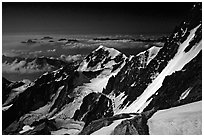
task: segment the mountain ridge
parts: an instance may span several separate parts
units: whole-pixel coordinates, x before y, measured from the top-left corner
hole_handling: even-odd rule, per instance
[[[34,83],[27,87],[13,100],[8,99],[9,94],[3,94],[4,101],[10,100],[9,107],[2,111],[3,119],[3,134],[150,134],[149,129],[148,121],[156,112],[195,102],[202,101],[202,34],[201,13],[202,5],[197,2],[188,16],[174,31],[172,35],[168,38],[164,46],[159,48],[154,46],[149,49],[134,56],[127,56],[120,52],[112,48],[100,46],[92,52],[77,66],[65,66],[55,71],[46,73],[34,81]],[[26,83],[15,84],[4,79],[4,87],[8,93],[17,87],[24,85]],[[14,84],[15,88],[11,86],[9,86]],[[202,130],[198,128],[196,131]]]

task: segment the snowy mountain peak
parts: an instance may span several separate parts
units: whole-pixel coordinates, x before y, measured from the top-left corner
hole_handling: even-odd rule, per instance
[[[154,58],[162,47],[154,46],[152,46],[152,47],[144,51],[139,53],[140,54],[135,55],[140,58],[141,58],[142,63],[141,61],[141,63],[145,64],[143,65],[148,65],[150,61]]]
[[[78,71],[94,71],[104,69],[116,69],[112,66],[118,67],[124,62],[127,57],[123,54],[117,50],[113,48],[111,48],[105,47],[101,45],[97,49],[92,52],[83,60],[78,69]]]
[[[100,45],[94,52],[99,50],[102,49],[105,51],[107,51],[111,54],[108,55],[112,57],[110,58],[113,58],[120,54],[123,54],[121,52],[113,48],[109,48],[102,45]]]
[[[102,45],[101,44],[98,48],[93,51],[93,52],[98,50],[102,48],[108,48]]]

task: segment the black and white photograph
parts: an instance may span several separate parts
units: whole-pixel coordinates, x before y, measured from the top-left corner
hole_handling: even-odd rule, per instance
[[[152,2],[130,1],[76,1],[30,1],[26,2],[2,1],[2,8],[2,90],[1,94],[2,104],[2,135],[202,135],[202,1],[163,2],[159,1]]]

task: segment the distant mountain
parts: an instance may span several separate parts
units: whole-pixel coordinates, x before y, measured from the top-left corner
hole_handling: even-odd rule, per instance
[[[10,79],[8,80],[15,81],[24,79],[28,79],[32,81],[33,81],[44,73],[56,70],[67,65],[78,65],[81,60],[79,57],[77,58],[74,56],[65,56],[65,59],[60,58],[46,57],[27,58],[19,57],[8,57],[3,55],[2,58],[2,72],[4,77]]]
[[[29,45],[37,43],[36,41],[32,39],[28,39],[27,41],[22,41],[21,43],[25,44],[29,44]]]
[[[66,65],[66,62],[62,61],[61,60],[52,58],[52,59],[47,57],[43,57],[31,58],[13,57],[8,57],[4,55],[2,55],[2,63],[9,64],[16,64],[22,61],[25,61],[26,63],[26,65],[25,66],[33,68],[38,69],[36,68],[41,69],[48,64],[49,65],[56,66],[56,68],[58,68]],[[35,68],[34,66],[35,64]],[[32,66],[33,64],[33,67]]]
[[[53,38],[49,36],[44,36],[46,37],[41,38],[41,40],[48,40],[53,39]]]
[[[62,67],[70,64],[75,65],[71,62],[75,62],[74,61],[70,62],[68,62],[58,59],[46,57],[29,58],[17,57],[8,57],[4,55],[2,57],[2,70],[3,74],[5,77],[11,75],[19,74],[20,75],[26,75],[31,81],[32,79],[33,81],[32,74],[36,75],[35,74],[39,76],[43,73],[47,72],[48,71],[53,71],[58,69]],[[75,63],[76,66],[78,64],[76,60]],[[8,77],[12,80],[13,80],[12,77]],[[28,75],[31,75],[31,76],[28,77]]]
[[[107,37],[97,38],[93,38],[94,41],[124,41],[139,42],[166,42],[168,38],[164,36],[161,37],[153,39],[148,38],[144,38],[140,39],[142,38],[137,39],[129,38],[111,38]]]
[[[91,134],[95,135],[100,134],[118,135],[171,134],[201,134],[202,128],[202,109],[201,105],[202,101],[202,18],[202,7],[201,3],[196,3],[189,14],[180,25],[176,28],[171,36],[166,41],[163,47],[154,46],[136,55],[127,56],[116,49],[100,46],[89,54],[79,65],[66,65],[57,70],[45,73],[33,82],[26,81],[12,82],[3,78],[3,99],[2,124],[3,134],[16,134],[31,135],[35,134],[39,135],[46,134],[69,134],[73,135],[78,134],[84,135]]]

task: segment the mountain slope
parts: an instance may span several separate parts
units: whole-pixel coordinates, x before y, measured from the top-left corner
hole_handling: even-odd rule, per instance
[[[178,134],[176,135],[186,134],[191,135],[202,134],[202,103],[200,100],[199,102],[189,103],[191,104],[184,105],[177,107],[159,111],[154,114],[153,117],[148,120],[149,133],[152,135],[160,135],[164,134],[173,135]]]
[[[131,113],[144,113],[147,117],[151,117],[151,115],[159,109],[165,109],[170,107],[184,104],[192,102],[201,100],[202,93],[201,90],[201,75],[202,69],[201,60],[202,54],[201,29],[202,31],[201,22],[201,4],[197,3],[192,10],[188,17],[182,22],[180,26],[175,29],[174,33],[170,36],[168,40],[163,47],[144,69],[140,70],[137,74],[133,73],[135,83],[130,87],[125,85],[124,88],[112,88],[106,89],[104,93],[108,94],[109,97],[112,93],[116,94],[117,98],[113,98],[113,102],[115,102],[114,115],[118,114]],[[111,134],[114,130],[124,119],[120,119],[111,123],[110,125],[105,125],[96,131],[92,132],[94,134]],[[108,84],[112,85],[116,81],[120,81],[113,78]],[[93,128],[90,124],[88,128]],[[191,79],[193,83],[191,85],[190,81]],[[86,127],[84,130],[88,130]],[[122,79],[125,77],[123,75]]]
[[[123,54],[117,50],[116,50],[112,48],[108,48],[101,45],[102,46],[100,46],[86,57],[85,59],[80,65],[78,69],[78,71],[95,71],[103,69],[111,69],[113,71],[120,65],[122,64],[127,57]]]
[[[107,116],[103,113],[109,109],[111,114],[112,115],[110,106],[111,100],[107,98],[107,97],[100,93],[104,87],[101,84],[105,86],[108,81],[109,77],[118,73],[125,63],[125,56],[118,51],[100,46],[100,47],[92,52],[97,52],[98,49],[107,50],[111,56],[106,56],[102,59],[109,59],[104,64],[105,68],[101,68],[100,70],[90,71],[77,71],[78,66],[72,65],[68,65],[61,68],[55,71],[43,74],[43,75],[34,81],[33,85],[24,90],[13,103],[8,110],[3,111],[3,117],[7,116],[7,119],[4,119],[3,123],[4,134],[17,134],[19,133],[24,134],[23,128],[34,127],[32,126],[35,122],[39,121],[39,125],[47,119],[48,121],[53,120],[60,124],[63,119],[67,119],[64,124],[68,122],[70,127],[73,124],[68,121],[76,122],[80,120],[81,121],[78,126],[82,129],[84,124],[82,123],[88,124],[90,120],[98,119],[99,118]],[[95,107],[100,105],[103,101],[107,101],[107,105],[102,109],[94,110],[89,108],[89,104]],[[99,53],[93,57],[99,59],[103,53]],[[69,132],[75,133],[79,132],[78,130],[74,131],[72,128]],[[92,114],[94,112],[101,116],[96,117]],[[59,133],[58,131],[53,131],[52,134]],[[118,56],[112,53],[112,51],[120,55]],[[117,64],[117,66],[113,71],[113,66]],[[100,87],[96,86],[96,83],[100,83]],[[92,102],[88,103],[90,99],[96,103]],[[87,106],[87,109],[84,108],[84,105]],[[58,127],[60,131],[62,127]],[[108,57],[113,57],[111,59]],[[50,135],[52,133],[49,131]],[[115,64],[108,63],[110,62]]]
[[[8,108],[3,110],[3,134],[124,134],[152,134],[153,129],[149,123],[153,119],[162,111],[173,116],[172,112],[166,109],[173,109],[184,104],[195,103],[202,100],[202,76],[202,36],[201,11],[202,7],[201,3],[196,3],[190,13],[167,40],[163,47],[158,47],[154,46],[147,50],[142,52],[137,55],[128,57],[115,49],[100,46],[86,57],[78,66],[74,65],[67,65],[55,71],[43,74],[17,96],[16,99],[3,106]],[[12,83],[4,79],[3,88],[4,86],[4,101],[8,100],[10,93],[15,87],[7,88]],[[199,113],[196,118],[188,117],[192,119],[193,123],[201,117]],[[24,85],[24,83],[19,83],[15,88]],[[175,117],[180,113],[175,112]],[[168,125],[163,119],[164,125]],[[193,132],[198,135],[201,132]],[[183,132],[185,135],[189,132]]]
[[[162,83],[165,77],[168,76],[177,71],[179,71],[189,62],[199,54],[202,48],[201,33],[201,18],[200,5],[198,5],[192,9],[191,13],[185,22],[184,20],[181,24],[170,37],[163,47],[144,69],[140,70],[135,76],[135,73],[131,74],[134,78],[135,82],[129,89],[128,85],[125,90],[125,94],[121,93],[121,97],[123,100],[122,104],[120,104],[120,108],[124,109],[120,112],[127,112],[132,111],[137,112],[143,106],[138,106],[144,104],[150,96],[154,94],[162,85]],[[119,89],[119,91],[114,89],[113,91],[119,93],[125,89]],[[195,14],[195,16],[191,17],[191,14]],[[134,107],[134,103],[138,107],[136,108]],[[198,61],[202,57],[198,57]],[[108,94],[111,92],[109,90]],[[121,78],[124,79],[124,76]],[[191,47],[191,49],[188,48]]]

